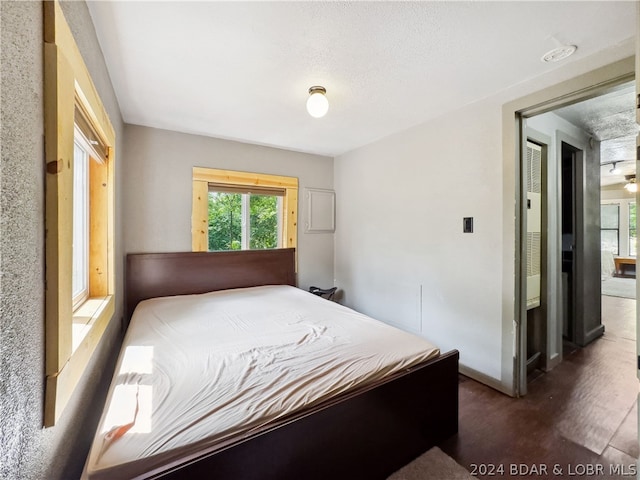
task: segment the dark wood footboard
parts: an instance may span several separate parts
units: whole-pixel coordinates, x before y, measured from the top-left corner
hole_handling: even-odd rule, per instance
[[[217,452],[203,454],[162,473],[152,474],[151,478],[185,479],[212,478],[219,480],[324,480],[383,479],[431,447],[456,433],[458,428],[458,352],[454,350],[397,375],[391,380],[365,388],[297,414],[253,436]]]

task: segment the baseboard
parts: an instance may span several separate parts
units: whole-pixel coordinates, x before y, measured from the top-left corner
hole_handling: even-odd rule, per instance
[[[605,329],[604,325],[600,324],[586,334],[585,337],[584,345],[580,345],[583,347],[587,345],[604,334]]]
[[[512,388],[509,388],[504,385],[498,380],[471,368],[460,364],[459,367],[459,373],[471,378],[492,388],[502,393],[515,398],[515,395]]]
[[[546,372],[550,371],[562,362],[562,358],[560,354],[559,353],[555,353],[549,358],[546,366],[544,370]]]

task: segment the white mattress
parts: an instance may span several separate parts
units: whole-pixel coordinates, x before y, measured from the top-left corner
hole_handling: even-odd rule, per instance
[[[422,338],[409,334],[335,303],[290,286],[267,286],[147,300],[138,305],[126,335],[103,415],[85,467],[84,478],[133,478],[212,445],[223,446],[275,419],[358,386],[404,369],[438,355],[440,351]]]

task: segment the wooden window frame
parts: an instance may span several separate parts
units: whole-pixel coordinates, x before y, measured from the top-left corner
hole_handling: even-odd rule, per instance
[[[57,422],[75,389],[115,311],[114,224],[114,197],[115,133],[58,2],[44,1],[44,76],[45,152],[46,173],[45,186],[45,222],[46,226],[45,249],[45,371],[46,377],[44,415],[44,427],[52,426]],[[73,160],[75,111],[77,107],[105,147],[107,159],[104,163],[90,162],[90,199],[89,298],[74,311],[72,296]]]
[[[208,193],[210,184],[234,186],[239,187],[258,187],[268,189],[284,190],[282,210],[282,237],[285,243],[282,248],[297,248],[298,179],[294,177],[215,169],[194,166],[192,176],[193,185],[192,194],[192,251],[208,251]]]

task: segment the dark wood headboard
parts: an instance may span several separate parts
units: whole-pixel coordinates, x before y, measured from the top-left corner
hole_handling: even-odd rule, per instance
[[[156,297],[203,293],[226,289],[279,284],[296,286],[295,265],[295,248],[280,249],[209,252],[149,253],[128,254],[126,260],[125,300],[126,304],[126,321],[130,319],[137,304],[143,300]]]

